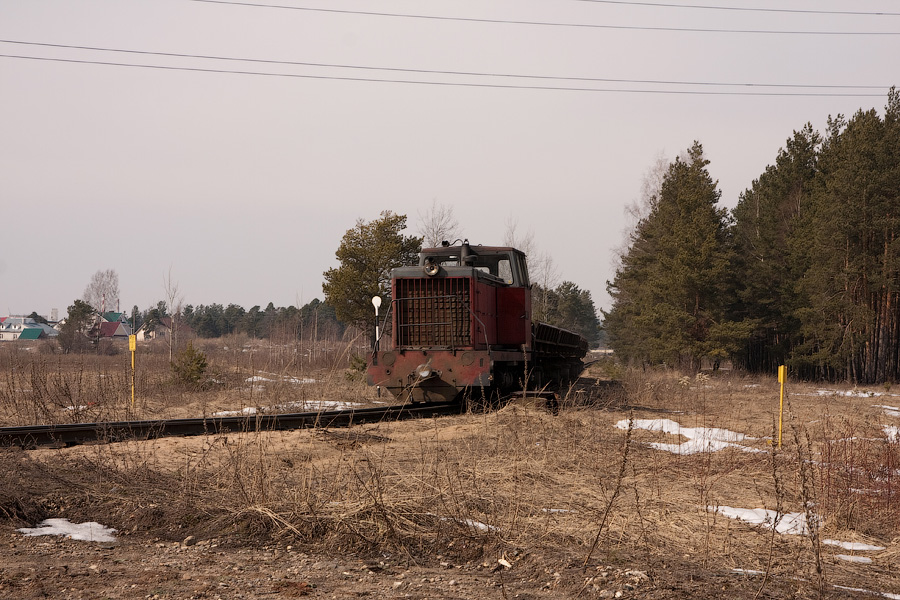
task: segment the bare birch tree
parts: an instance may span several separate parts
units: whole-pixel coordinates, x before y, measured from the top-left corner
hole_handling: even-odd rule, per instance
[[[116,271],[112,269],[98,270],[92,277],[90,282],[86,287],[83,294],[83,301],[90,305],[96,311],[100,313],[111,310],[116,309],[119,299],[119,279]]]
[[[177,335],[178,321],[182,311],[183,297],[180,292],[178,283],[172,281],[172,270],[170,266],[168,273],[164,278],[164,286],[170,319],[170,334],[167,338],[169,354],[169,361],[172,362],[177,341]]]
[[[612,266],[617,270],[621,265],[622,259],[629,251],[632,241],[632,237],[639,223],[650,215],[658,201],[664,180],[669,167],[669,162],[662,151],[659,151],[645,172],[642,180],[640,197],[626,205],[625,212],[627,222],[622,234],[622,240],[613,253]]]
[[[534,237],[534,232],[530,230],[524,234],[518,233],[518,221],[511,216],[507,221],[503,244],[516,248],[525,253],[528,261],[530,279],[533,284],[537,284],[536,292],[532,297],[533,314],[536,320],[545,320],[548,313],[549,291],[553,289],[559,284],[560,278],[559,271],[552,258],[548,253],[538,250]]]
[[[453,207],[438,203],[434,199],[430,208],[426,213],[419,212],[419,232],[423,239],[423,247],[439,247],[444,240],[452,241],[461,236],[459,222],[455,217]]]
[[[519,249],[526,254],[529,267],[529,273],[532,283],[536,283],[548,289],[554,288],[559,282],[560,277],[558,269],[550,255],[539,249],[534,237],[534,233],[531,229],[525,234],[518,233],[518,221],[511,217],[506,224],[506,230],[502,244]]]

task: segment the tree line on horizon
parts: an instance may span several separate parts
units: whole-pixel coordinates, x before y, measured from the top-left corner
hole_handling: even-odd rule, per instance
[[[170,309],[166,301],[159,301],[156,306],[141,311],[135,305],[131,312],[124,314],[125,319],[135,332],[141,327],[151,333],[167,319],[174,319],[178,327],[187,327],[193,336],[204,338],[215,338],[235,334],[258,339],[275,339],[282,341],[293,339],[318,340],[342,338],[347,326],[336,318],[334,308],[319,299],[315,299],[303,306],[276,307],[270,302],[264,310],[258,304],[248,310],[236,304],[183,305]],[[96,332],[95,326],[101,312],[82,299],[77,299],[68,308],[66,320],[60,330],[58,341],[64,352],[82,352],[91,350],[91,332]]]
[[[732,212],[716,205],[721,197],[698,142],[666,168],[656,189],[649,196],[620,256],[620,263],[607,289],[614,301],[603,322],[610,346],[625,363],[699,369],[702,360],[731,360],[736,367],[752,372],[772,372],[783,363],[802,379],[847,380],[860,385],[900,381],[900,94],[892,87],[883,118],[874,110],[860,110],[851,118],[829,117],[824,136],[807,124],[790,137],[772,164],[744,191]]]
[[[334,308],[317,298],[298,308],[297,306],[277,307],[271,302],[263,309],[257,305],[247,310],[235,304],[224,306],[220,304],[198,305],[185,305],[179,316],[198,337],[215,338],[232,334],[245,334],[252,338],[267,339],[339,339],[343,336],[346,326],[336,318]],[[151,312],[149,318],[156,316]]]
[[[177,285],[169,277],[165,279],[165,299],[142,311],[136,306],[123,316],[136,332],[141,327],[151,332],[171,318],[178,328],[188,327],[192,335],[203,338],[216,338],[237,333],[260,339],[276,339],[282,342],[294,339],[341,339],[349,329],[356,335],[374,332],[374,314],[371,297],[379,294],[386,303],[390,303],[390,272],[394,267],[416,263],[424,241],[433,246],[439,245],[441,239],[453,239],[458,236],[459,225],[451,208],[434,203],[425,215],[420,215],[422,236],[404,235],[408,217],[384,210],[378,219],[368,222],[361,219],[345,233],[336,253],[340,266],[323,273],[325,300],[315,299],[303,306],[276,307],[270,302],[264,309],[257,305],[247,309],[235,304],[183,304]],[[600,323],[590,292],[569,281],[556,285],[552,277],[540,277],[541,283],[534,283],[534,314],[536,319],[580,333],[594,346],[600,338]],[[103,306],[117,304],[119,296],[118,274],[108,268],[94,274],[83,295],[70,306],[60,339],[64,352],[90,350],[89,338]],[[514,222],[507,233],[509,245],[533,246],[530,233],[522,240],[514,240]],[[549,258],[540,256],[538,271],[545,273]],[[382,332],[390,325],[384,322]]]

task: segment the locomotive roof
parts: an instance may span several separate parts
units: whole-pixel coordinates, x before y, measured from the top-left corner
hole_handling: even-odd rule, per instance
[[[512,251],[517,253],[524,254],[521,250],[507,246],[493,246],[469,245],[470,249],[478,254],[505,253]],[[450,246],[423,248],[421,252],[427,254],[438,254],[442,255],[456,251],[461,251],[462,245],[456,245]]]

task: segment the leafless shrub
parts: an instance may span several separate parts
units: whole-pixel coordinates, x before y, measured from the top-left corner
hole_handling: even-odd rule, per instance
[[[821,487],[821,500],[823,513],[838,529],[858,531],[865,535],[878,535],[886,531],[900,531],[900,443],[895,439],[879,436],[873,438],[870,433],[861,429],[861,424],[843,418],[838,420],[830,420],[822,429],[821,458],[818,475]]]

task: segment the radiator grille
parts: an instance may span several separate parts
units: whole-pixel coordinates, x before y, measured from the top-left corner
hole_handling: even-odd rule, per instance
[[[469,312],[470,282],[468,278],[424,278],[420,279],[396,279],[395,308],[398,328],[397,337],[399,346],[416,347],[444,347],[451,348],[471,346],[471,322]]]

